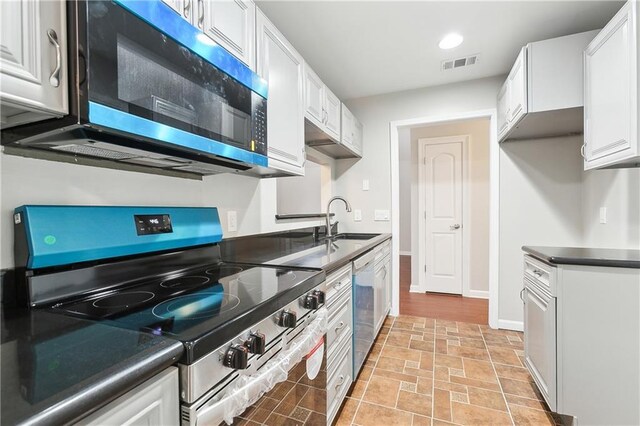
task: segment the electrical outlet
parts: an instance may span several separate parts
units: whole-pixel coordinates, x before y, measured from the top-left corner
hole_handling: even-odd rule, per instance
[[[365,191],[369,191],[370,187],[370,184],[368,179],[363,179],[362,184],[362,190]]]
[[[375,210],[374,213],[374,221],[389,221],[390,219],[390,215],[389,210]]]
[[[359,209],[355,209],[354,212],[354,221],[356,221],[357,222],[362,220],[362,211]]]
[[[607,208],[605,207],[600,207],[599,213],[600,215],[600,224],[606,224],[607,222]]]
[[[237,232],[237,212],[233,210],[229,210],[227,213],[227,228],[228,232]]]

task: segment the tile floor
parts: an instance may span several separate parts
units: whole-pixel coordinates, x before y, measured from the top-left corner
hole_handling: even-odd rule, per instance
[[[559,425],[561,420],[550,413],[523,363],[523,334],[518,332],[491,329],[485,325],[407,316],[388,318],[342,408],[336,425],[359,425],[363,426],[384,425],[444,425],[448,424],[471,425]]]

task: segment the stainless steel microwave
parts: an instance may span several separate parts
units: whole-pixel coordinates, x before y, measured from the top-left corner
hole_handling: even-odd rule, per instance
[[[183,19],[161,0],[139,1],[135,0],[89,1],[68,1],[68,16],[70,99],[70,114],[65,117],[3,130],[3,144],[56,151],[60,154],[94,157],[119,162],[203,175],[233,170],[239,171],[268,170],[266,121],[267,117],[267,82],[199,30]]]

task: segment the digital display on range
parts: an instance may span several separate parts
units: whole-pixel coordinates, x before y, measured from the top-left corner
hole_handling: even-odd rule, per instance
[[[170,215],[166,214],[162,214],[158,215],[134,215],[134,219],[136,227],[137,235],[143,235],[169,233],[173,232]]]

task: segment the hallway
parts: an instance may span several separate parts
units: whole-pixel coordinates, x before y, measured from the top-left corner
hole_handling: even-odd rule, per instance
[[[471,298],[454,295],[431,293],[424,294],[420,293],[410,293],[409,290],[411,283],[411,256],[400,256],[400,315],[426,317],[451,321],[467,322],[472,323],[486,325],[488,324],[488,299]]]

